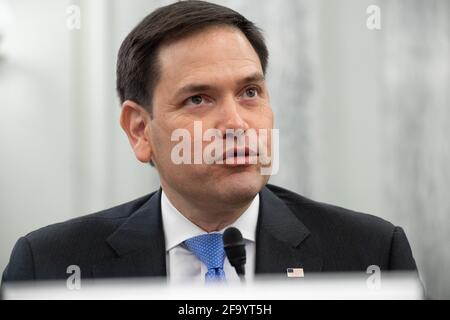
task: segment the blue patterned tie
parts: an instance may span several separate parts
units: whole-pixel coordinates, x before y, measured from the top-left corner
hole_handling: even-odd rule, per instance
[[[211,233],[198,236],[189,239],[183,242],[189,250],[203,263],[207,266],[208,270],[205,275],[205,281],[210,282],[225,281],[225,274],[223,267],[225,256],[222,234],[218,233]]]

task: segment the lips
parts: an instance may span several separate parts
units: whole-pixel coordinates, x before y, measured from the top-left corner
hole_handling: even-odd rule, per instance
[[[243,158],[244,157],[247,159],[254,156],[259,156],[258,152],[253,150],[248,147],[243,148],[239,148],[235,147],[236,148],[233,148],[223,152],[223,161],[227,161],[226,160],[231,158],[235,160],[239,158]],[[244,164],[249,162],[245,161]],[[234,160],[233,163],[235,162]]]

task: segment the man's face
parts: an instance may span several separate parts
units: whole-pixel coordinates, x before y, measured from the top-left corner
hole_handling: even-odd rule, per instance
[[[169,188],[180,195],[199,201],[231,202],[236,203],[250,200],[267,183],[269,176],[261,175],[259,163],[247,165],[207,164],[175,164],[171,158],[172,150],[179,142],[171,140],[172,133],[177,129],[186,129],[194,141],[194,121],[201,121],[202,133],[209,129],[221,130],[220,137],[215,137],[223,142],[223,150],[227,150],[225,143],[227,129],[239,130],[258,129],[267,129],[270,148],[270,133],[273,126],[273,115],[259,57],[243,33],[236,29],[228,27],[212,27],[191,36],[163,46],[159,52],[160,72],[161,76],[155,88],[153,98],[153,116],[148,129],[152,152],[152,159],[159,172],[163,188]],[[190,151],[194,159],[194,142]],[[203,149],[211,142],[202,142]]]

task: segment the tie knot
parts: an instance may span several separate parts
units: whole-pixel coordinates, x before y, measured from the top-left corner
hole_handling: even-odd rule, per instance
[[[184,243],[189,250],[203,263],[207,266],[208,270],[218,268],[223,269],[225,254],[223,245],[223,241],[222,234],[218,233],[211,233],[198,236],[185,240]]]

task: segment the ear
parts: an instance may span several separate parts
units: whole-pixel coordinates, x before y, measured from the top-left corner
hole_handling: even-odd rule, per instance
[[[150,115],[146,109],[133,101],[127,100],[122,105],[122,109],[120,117],[120,125],[127,135],[131,146],[138,160],[144,163],[149,163],[152,158],[152,148],[150,138]]]

